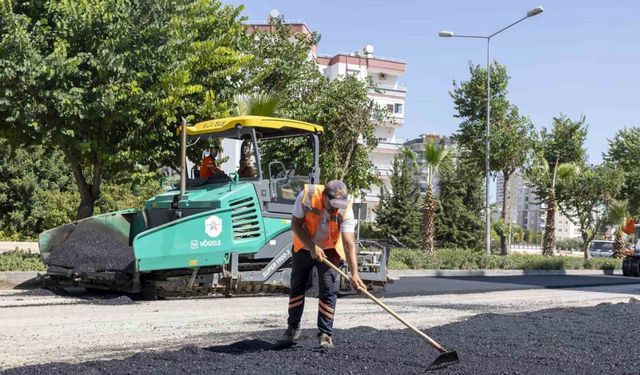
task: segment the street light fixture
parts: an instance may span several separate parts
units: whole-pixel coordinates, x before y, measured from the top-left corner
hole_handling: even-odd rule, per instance
[[[538,6],[534,8],[533,8],[527,12],[527,17],[532,17],[541,13],[545,10],[544,9],[542,6]]]
[[[455,34],[451,31],[440,31],[438,35],[444,38],[448,38],[455,37],[462,38],[487,39],[487,59],[486,63],[487,77],[487,95],[486,142],[485,173],[486,194],[485,199],[485,251],[490,254],[490,206],[489,202],[490,196],[489,190],[490,178],[490,100],[491,96],[490,87],[490,42],[491,38],[519,23],[528,18],[541,14],[544,10],[543,6],[538,6],[527,11],[526,16],[499,30],[487,36],[473,35],[459,35]]]

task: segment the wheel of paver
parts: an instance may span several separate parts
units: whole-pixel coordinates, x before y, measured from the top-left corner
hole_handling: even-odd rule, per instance
[[[626,259],[624,260],[623,261],[622,268],[622,272],[624,276],[632,276],[631,268],[631,264],[630,260]]]
[[[638,269],[638,261],[635,259],[631,258],[628,263],[629,265],[629,270],[630,276],[636,277],[639,276]]]

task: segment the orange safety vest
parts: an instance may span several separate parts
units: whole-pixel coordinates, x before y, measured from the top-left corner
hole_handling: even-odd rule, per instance
[[[211,157],[210,155],[203,158],[201,163],[200,172],[199,176],[202,178],[207,178],[219,173],[220,173],[220,169],[219,169],[215,160],[212,156]],[[213,166],[213,172],[210,167],[210,166]]]
[[[302,197],[302,204],[305,212],[304,221],[304,226],[312,238],[313,238],[320,223],[323,215],[324,206],[323,205],[323,197],[322,193],[324,189],[324,185],[313,185],[305,184]],[[335,249],[342,259],[346,259],[340,230],[340,225],[343,221],[345,216],[352,208],[352,203],[351,201],[346,209],[339,209],[335,214],[330,215],[328,232]],[[299,250],[304,248],[304,243],[293,232],[294,252],[298,252]]]

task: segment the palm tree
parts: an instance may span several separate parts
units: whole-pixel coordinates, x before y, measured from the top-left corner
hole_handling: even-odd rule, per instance
[[[557,159],[551,176],[550,167],[546,159],[542,158],[540,162],[545,181],[546,179],[551,184],[549,193],[547,197],[547,206],[545,228],[542,247],[542,254],[552,256],[555,248],[555,218],[557,209],[556,192],[556,183],[559,181],[568,180],[579,173],[579,167],[574,163],[564,163],[558,164],[558,159]]]
[[[624,243],[622,239],[623,232],[622,229],[628,216],[629,216],[628,201],[626,200],[621,201],[612,201],[609,211],[609,216],[611,223],[617,226],[615,233],[615,238],[613,246],[613,258],[625,258]]]
[[[257,92],[251,94],[238,96],[235,98],[236,110],[238,116],[248,116],[246,115],[261,116],[274,117],[283,104],[283,100],[277,95],[271,93],[261,92]]]
[[[411,149],[411,148],[405,146],[401,146],[403,147],[400,147],[399,152],[402,156],[409,164],[414,172],[418,170],[419,170],[419,165],[417,160],[418,158],[416,152]]]
[[[436,205],[433,195],[433,176],[440,173],[446,163],[443,163],[449,158],[450,150],[440,143],[437,143],[432,139],[425,143],[425,154],[424,165],[426,166],[428,174],[427,178],[428,182],[427,190],[422,207],[422,248],[428,252],[434,252],[435,223]]]

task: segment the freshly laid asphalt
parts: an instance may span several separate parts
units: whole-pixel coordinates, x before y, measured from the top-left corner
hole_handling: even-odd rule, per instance
[[[637,338],[640,330],[633,320],[640,312],[640,304],[603,304],[593,307],[543,310],[524,314],[482,314],[462,321],[433,328],[427,332],[448,348],[457,350],[461,362],[446,368],[433,371],[432,374],[637,374],[640,363],[637,348]],[[334,332],[336,348],[325,351],[319,350],[312,330],[305,331],[300,343],[295,347],[280,351],[271,351],[271,344],[282,331],[271,331],[249,334],[244,339],[229,345],[206,347],[188,346],[178,350],[139,353],[125,359],[86,362],[78,364],[54,363],[9,369],[6,375],[38,374],[262,374],[424,374],[438,353],[407,330],[381,331],[366,326]]]
[[[403,277],[392,283],[388,284],[382,295],[386,297],[396,297],[422,295],[456,294],[490,292],[499,291],[550,288],[573,288],[631,284],[639,284],[640,278],[609,275],[546,275],[544,276],[514,276],[450,277]],[[640,294],[640,284],[638,288]]]

